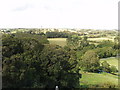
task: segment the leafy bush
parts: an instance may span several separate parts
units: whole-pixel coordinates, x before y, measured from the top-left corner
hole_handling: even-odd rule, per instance
[[[112,73],[114,73],[118,72],[117,68],[115,66],[111,66],[110,68]]]

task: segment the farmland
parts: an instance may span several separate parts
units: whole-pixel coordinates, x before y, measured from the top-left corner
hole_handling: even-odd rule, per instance
[[[48,38],[48,39],[50,43],[50,44],[54,44],[62,46],[65,46],[66,44],[66,38]]]
[[[99,38],[88,38],[88,41],[92,44],[98,45],[99,43],[100,42],[105,40],[109,40],[114,42],[114,37],[101,37]],[[62,47],[66,45],[66,39],[68,38],[48,38],[48,39],[50,43],[50,44],[54,44],[62,46]]]
[[[108,73],[82,73],[82,77],[80,81],[81,86],[83,87],[87,86],[85,87],[96,86],[98,85],[98,87],[102,87],[103,88],[107,86],[111,85],[115,86],[113,85],[117,86],[118,84],[118,76],[112,75]]]
[[[112,37],[101,37],[99,38],[88,38],[89,41],[100,41],[98,42],[105,40],[109,40],[114,41],[114,37],[110,38]]]

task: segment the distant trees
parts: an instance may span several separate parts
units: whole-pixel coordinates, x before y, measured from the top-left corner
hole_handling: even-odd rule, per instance
[[[73,35],[67,38],[67,44],[70,48],[74,49],[78,49],[76,48],[80,45],[81,37],[80,37],[76,35]]]
[[[115,50],[111,47],[105,47],[101,48],[98,48],[94,49],[97,54],[98,54],[99,58],[102,58],[113,57],[117,55],[117,51]]]
[[[116,44],[114,42],[107,40],[109,41],[103,41],[98,44],[95,49],[95,51],[98,55],[100,59],[101,58],[113,57],[117,55],[117,50],[118,52]]]
[[[78,47],[77,50],[76,55],[77,53],[77,58],[80,59],[85,53],[86,52],[89,50],[94,50],[96,48],[94,44],[89,44],[89,45],[84,47],[82,46]],[[82,49],[82,47],[83,47],[83,48]]]
[[[43,44],[48,44],[50,42],[46,39],[48,38],[44,35],[35,34],[23,33],[16,33],[11,35],[13,35],[13,36],[17,38],[22,39],[28,38],[37,40],[38,41]]]
[[[86,39],[89,39],[85,36],[81,39],[80,44],[78,48],[80,49],[84,49],[82,48],[89,46],[89,41]],[[90,44],[90,46],[91,46],[91,45]]]
[[[113,47],[114,45],[115,44],[111,41],[109,40],[105,41],[107,40],[101,42],[96,46],[101,48],[104,47]]]
[[[89,45],[89,43],[86,36],[82,37],[81,37],[77,35],[71,35],[73,36],[69,36],[67,39],[67,45],[73,49],[80,49],[78,50],[82,49],[81,50],[85,47]]]
[[[48,38],[66,38],[70,35],[68,33],[60,32],[56,32],[58,31],[54,32],[56,31],[52,32],[46,32],[47,39]]]

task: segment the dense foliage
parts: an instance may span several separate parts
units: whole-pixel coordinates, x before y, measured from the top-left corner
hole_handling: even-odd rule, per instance
[[[3,40],[2,38],[3,46],[2,50],[3,58],[3,77],[2,75],[3,81],[3,88],[16,88],[20,87],[35,88],[55,88],[56,85],[60,86],[62,88],[66,87],[67,88],[74,88],[79,87],[79,80],[81,76],[80,72],[79,74],[79,69],[77,66],[78,62],[76,60],[76,56],[75,52],[71,50],[69,51],[59,46],[46,44],[47,39],[45,39],[45,37],[40,36],[41,38],[38,36],[33,35],[34,36],[32,37],[29,36],[33,36],[30,34],[16,34],[14,35],[3,35]],[[39,39],[43,38],[42,39],[42,40]],[[43,41],[44,39],[45,41],[45,42]]]
[[[70,35],[68,33],[60,32],[46,32],[47,39],[48,38],[66,38]]]
[[[99,61],[99,59],[97,55],[93,50],[88,50],[90,51],[85,52],[85,54],[83,55],[81,60],[80,61],[81,65],[80,65],[83,70],[85,71],[94,72],[98,72],[99,66],[100,66]]]

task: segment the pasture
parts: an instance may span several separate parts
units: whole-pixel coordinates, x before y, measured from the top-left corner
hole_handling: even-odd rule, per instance
[[[104,88],[105,87],[106,88],[110,86],[110,85],[113,86],[118,86],[118,76],[113,75],[108,73],[90,73],[86,72],[88,73],[81,72],[82,76],[81,80],[80,78],[80,83],[82,87],[91,87],[95,86],[96,87],[100,87]]]
[[[50,44],[54,44],[59,45],[63,47],[66,45],[66,38],[48,38],[48,39],[50,43]]]
[[[118,76],[110,74],[111,73],[104,73],[106,72],[100,73],[90,73],[88,72],[84,73],[86,72],[81,72],[82,76],[81,80],[80,78],[80,83],[82,87],[100,87],[104,88],[105,87],[109,87],[110,85],[113,86],[118,86]],[[118,70],[118,59],[115,57],[109,57],[111,58],[106,58],[100,59],[100,63],[104,62],[102,61],[106,61],[111,65],[117,66],[116,67]]]
[[[100,42],[104,40],[109,40],[114,41],[114,37],[102,37],[100,38],[88,38],[89,41],[95,41]]]

